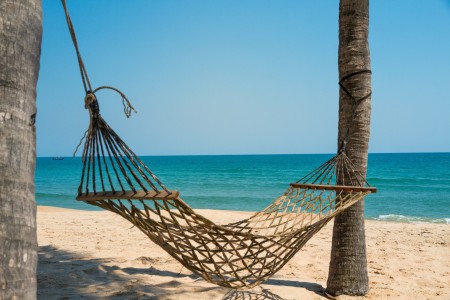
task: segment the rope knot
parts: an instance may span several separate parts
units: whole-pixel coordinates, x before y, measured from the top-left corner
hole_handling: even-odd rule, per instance
[[[99,107],[98,102],[96,97],[93,93],[89,91],[86,95],[84,100],[85,102],[85,108],[88,109],[93,117],[97,117],[99,114]]]

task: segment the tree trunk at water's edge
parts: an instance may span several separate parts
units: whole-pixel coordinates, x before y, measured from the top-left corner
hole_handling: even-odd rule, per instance
[[[35,154],[35,145],[36,87],[39,69],[42,29],[41,0],[0,0],[0,7],[0,299],[36,299],[36,277],[37,255],[36,222],[36,210],[34,188]]]
[[[326,292],[330,295],[336,296],[341,294],[352,295],[364,295],[369,291],[367,268],[364,222],[364,201],[360,201],[336,217],[334,224],[331,257]],[[364,70],[370,70],[370,56],[368,40],[369,16],[369,0],[340,0],[339,13],[339,47],[338,54],[339,76],[341,80],[346,76]],[[349,128],[348,142],[345,150],[347,155],[355,165],[355,169],[365,176],[367,168],[368,148],[370,129],[371,97],[362,100],[355,106],[356,112],[352,118],[352,100],[341,87],[339,97],[339,120],[338,147],[340,148]],[[367,95],[371,92],[371,72],[362,72],[341,82],[354,98],[360,99]]]

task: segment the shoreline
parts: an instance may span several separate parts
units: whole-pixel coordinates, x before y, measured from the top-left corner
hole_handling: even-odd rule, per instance
[[[392,222],[396,223],[417,224],[439,224],[450,225],[450,218],[432,218],[428,217],[408,216],[393,214],[389,214],[385,215],[381,215],[377,217],[364,217],[365,221],[373,221],[386,222],[390,223]],[[68,208],[60,207],[45,205],[37,205],[38,209],[51,211],[53,210],[72,210],[82,212],[99,212],[104,210],[98,208],[94,209],[86,209]],[[225,209],[211,209],[216,211],[233,212],[237,213],[242,212],[253,214],[255,211],[229,210]],[[193,209],[202,211],[205,210],[212,210],[208,208],[201,208],[199,209]]]
[[[39,254],[38,277],[38,298],[49,299],[62,297],[77,298],[83,297],[90,298],[127,299],[139,298],[164,299],[185,299],[192,296],[201,299],[234,299],[229,289],[213,285],[194,275],[163,250],[151,242],[145,235],[123,218],[107,211],[91,211],[39,206],[37,211]],[[363,299],[450,299],[450,226],[443,224],[424,223],[418,224],[366,220],[366,241],[370,291]],[[323,299],[323,290],[326,284],[331,245],[332,221],[317,234],[276,274],[258,288],[243,293],[270,293],[283,299]],[[248,217],[252,212],[202,210],[195,210],[207,218],[222,224]],[[362,299],[362,297],[348,297],[342,296],[338,299]]]

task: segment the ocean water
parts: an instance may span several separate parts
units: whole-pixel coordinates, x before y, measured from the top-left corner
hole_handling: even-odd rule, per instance
[[[332,155],[318,154],[316,155],[235,155],[213,156],[145,156],[141,158],[169,189],[179,190],[183,199],[194,208],[203,208],[254,211],[263,209],[286,190],[290,182],[294,182],[330,158]],[[367,179],[370,184],[378,188],[378,193],[366,197],[365,206],[365,218],[402,222],[433,222],[450,224],[450,153],[409,153],[407,154],[369,154],[369,163]],[[82,167],[80,158],[67,157],[63,160],[41,157],[37,159],[36,176],[36,200],[38,205],[42,205],[89,210],[95,210],[99,208],[75,200]]]

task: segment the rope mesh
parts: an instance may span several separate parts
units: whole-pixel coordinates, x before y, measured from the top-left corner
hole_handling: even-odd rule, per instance
[[[337,214],[376,190],[368,185],[363,176],[356,172],[344,151],[338,154],[296,182],[291,184],[286,191],[265,209],[242,221],[223,225],[216,224],[198,214],[181,199],[178,191],[169,190],[121,139],[100,115],[96,96],[88,104],[90,115],[90,123],[83,151],[83,169],[77,199],[113,212],[127,219],[184,266],[208,281],[223,286],[234,288],[255,286],[272,276],[292,258],[310,238]],[[337,185],[335,176],[340,173],[347,175],[339,177],[345,179]]]

